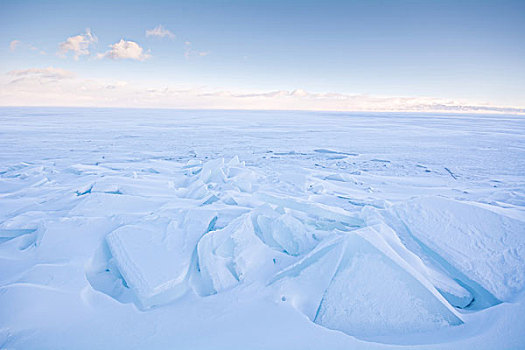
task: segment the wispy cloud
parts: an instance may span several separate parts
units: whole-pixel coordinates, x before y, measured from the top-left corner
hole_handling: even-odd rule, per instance
[[[161,25],[159,25],[154,28],[149,30],[146,30],[146,37],[157,37],[164,38],[166,37],[171,39],[175,38],[175,34]]]
[[[208,51],[201,51],[193,49],[192,44],[190,41],[185,41],[184,46],[185,44],[185,48],[184,55],[186,59],[189,59],[193,57],[203,57],[208,55],[211,53]]]
[[[39,49],[33,45],[32,44],[23,42],[19,40],[12,40],[9,45],[10,52],[14,52],[19,50],[20,49],[27,49],[33,51],[39,51],[40,55],[44,55],[47,53],[44,51]]]
[[[120,41],[114,44],[109,46],[111,50],[109,50],[104,53],[98,54],[96,58],[108,58],[116,60],[121,59],[130,59],[134,60],[143,61],[151,57],[151,56],[148,52],[144,52],[144,49],[140,45],[135,42],[122,39]]]
[[[49,67],[45,68],[32,68],[20,70],[14,70],[7,72],[8,75],[17,77],[24,76],[38,76],[48,78],[57,79],[61,79],[72,78],[76,75],[73,72],[59,68]]]
[[[516,113],[525,114],[525,106],[500,106],[477,102],[427,97],[372,96],[374,95],[308,92],[302,89],[265,91],[255,91],[197,88],[185,86],[165,85],[120,81],[109,79],[85,79],[77,76],[72,72],[59,68],[47,67],[11,71],[0,77],[0,105],[14,105],[29,106],[33,105],[123,107],[178,108],[262,109],[297,110],[404,112],[472,112],[495,113]]]
[[[15,51],[18,46],[19,46],[21,42],[18,40],[13,40],[12,42],[11,40],[9,47],[10,51]]]
[[[64,57],[65,57],[67,53],[71,51],[75,60],[78,60],[80,56],[85,56],[90,54],[90,47],[98,41],[97,37],[91,33],[90,29],[86,29],[86,34],[81,34],[67,38],[66,41],[59,44],[59,48],[58,55]]]
[[[13,70],[8,72],[7,76],[11,77],[11,80],[9,81],[9,85],[17,84],[23,82],[27,82],[35,84],[43,85],[52,82],[57,82],[66,79],[71,79],[75,77],[75,73],[60,68],[49,67],[45,68],[32,68],[20,70]]]

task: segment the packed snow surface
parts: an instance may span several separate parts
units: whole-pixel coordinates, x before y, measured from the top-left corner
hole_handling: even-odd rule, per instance
[[[1,108],[0,117],[0,349],[289,349],[329,349],[442,348],[508,349],[525,348],[525,117],[509,115],[468,115],[218,111],[18,108]]]

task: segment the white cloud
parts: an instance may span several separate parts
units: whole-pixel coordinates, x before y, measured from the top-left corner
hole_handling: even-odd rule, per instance
[[[75,61],[81,56],[87,55],[91,54],[89,50],[92,45],[98,41],[97,37],[91,33],[90,29],[86,29],[86,34],[81,34],[67,38],[66,41],[59,44],[59,49],[58,54],[64,57],[70,51],[74,52],[73,53]]]
[[[171,39],[175,38],[175,34],[161,25],[159,25],[154,28],[149,30],[146,30],[146,37],[158,37],[162,38],[167,37]]]
[[[12,52],[16,50],[17,46],[21,43],[19,40],[13,40],[12,42],[11,40],[9,47]]]
[[[109,50],[104,53],[98,54],[96,58],[108,58],[116,60],[119,59],[131,59],[135,60],[142,61],[151,57],[150,53],[145,53],[142,47],[140,47],[137,43],[132,41],[128,41],[121,39],[120,41],[114,44],[109,46],[111,50]]]

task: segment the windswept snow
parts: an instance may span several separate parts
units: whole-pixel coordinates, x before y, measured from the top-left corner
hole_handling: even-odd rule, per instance
[[[2,108],[0,116],[0,230],[0,348],[265,348],[388,348],[401,345],[410,348],[525,348],[525,193],[525,119],[517,116],[305,113],[293,112],[241,112]]]
[[[455,201],[439,197],[428,197],[408,201],[397,205],[391,208],[404,224],[408,231],[428,248],[428,254],[435,254],[466,276],[479,284],[499,300],[508,301],[525,288],[525,221],[515,219],[483,207],[463,201]]]

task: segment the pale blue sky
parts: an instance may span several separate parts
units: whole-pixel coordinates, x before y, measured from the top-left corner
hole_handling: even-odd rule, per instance
[[[206,86],[228,89],[292,90],[298,88],[321,93],[329,92],[391,96],[425,96],[490,102],[494,104],[525,106],[525,1],[241,1],[15,1],[1,0],[0,5],[0,63],[2,74],[13,70],[52,67],[68,70],[82,77],[131,81],[143,81],[190,86]],[[135,42],[151,57],[141,60],[96,58],[122,39]],[[60,44],[70,37],[86,33],[88,27],[99,41],[89,44],[88,53],[75,60],[70,50],[64,57],[57,55]],[[175,34],[175,38],[146,36],[145,32],[159,25]],[[20,42],[11,50],[9,45],[15,40]]]

